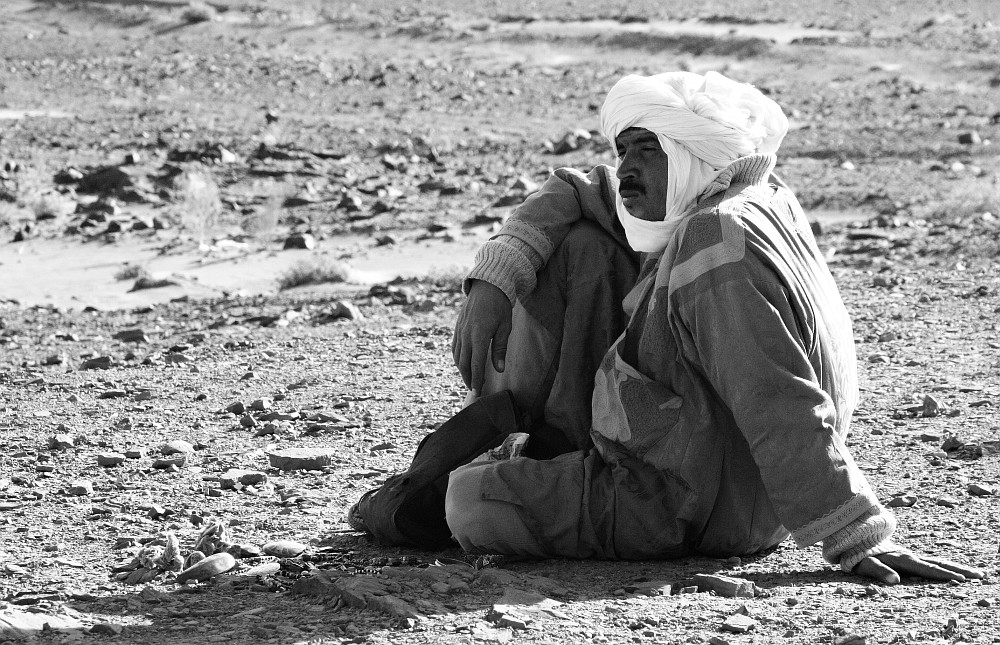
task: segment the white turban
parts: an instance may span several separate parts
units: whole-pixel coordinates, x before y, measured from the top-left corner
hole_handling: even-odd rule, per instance
[[[611,89],[601,110],[601,127],[617,156],[615,141],[620,133],[629,128],[642,128],[655,133],[667,157],[668,170],[665,223],[689,208],[723,170],[738,159],[755,153],[775,154],[788,128],[787,119],[779,106],[751,85],[734,81],[712,71],[703,75],[687,72],[672,72],[647,77],[632,75],[624,77]],[[617,200],[618,215],[626,229],[636,231],[628,237],[631,245],[638,251],[659,251],[666,245],[666,240],[655,239],[663,224],[640,221],[627,213],[619,196]]]

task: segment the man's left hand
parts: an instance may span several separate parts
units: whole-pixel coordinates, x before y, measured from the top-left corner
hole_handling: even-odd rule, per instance
[[[898,584],[903,576],[924,578],[930,580],[963,582],[969,579],[981,579],[985,575],[983,571],[944,559],[922,555],[908,551],[894,551],[888,553],[866,558],[855,567],[854,572],[863,576],[874,578],[886,584]]]

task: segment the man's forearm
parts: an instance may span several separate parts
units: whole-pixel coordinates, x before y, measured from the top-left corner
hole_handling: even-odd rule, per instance
[[[464,287],[467,293],[470,280],[483,280],[501,289],[512,302],[533,290],[535,286],[535,274],[543,267],[574,224],[582,219],[594,221],[617,238],[624,239],[614,211],[614,198],[609,187],[609,167],[598,166],[586,174],[567,168],[557,169],[537,192],[528,197],[514,212],[498,233],[481,248],[476,258],[476,264],[468,276]]]

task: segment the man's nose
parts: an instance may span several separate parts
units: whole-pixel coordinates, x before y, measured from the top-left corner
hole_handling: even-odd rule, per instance
[[[616,175],[619,180],[622,180],[626,178],[635,178],[637,175],[635,165],[630,159],[628,154],[626,152],[619,160],[618,166],[616,170]]]

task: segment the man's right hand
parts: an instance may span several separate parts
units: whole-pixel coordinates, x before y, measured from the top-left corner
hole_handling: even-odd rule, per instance
[[[476,393],[481,393],[486,371],[486,363],[488,354],[496,371],[503,372],[508,340],[511,330],[512,306],[504,292],[492,284],[479,280],[473,280],[466,300],[457,320],[452,347],[454,360],[466,385]]]

